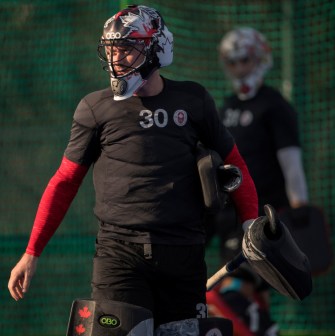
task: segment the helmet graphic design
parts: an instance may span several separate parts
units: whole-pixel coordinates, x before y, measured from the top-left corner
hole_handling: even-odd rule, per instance
[[[238,96],[242,101],[254,97],[259,87],[262,83],[264,77],[267,71],[271,68],[273,64],[271,50],[265,37],[259,32],[252,28],[246,27],[244,28],[238,28],[227,33],[222,39],[219,46],[219,51],[220,59],[223,63],[224,69],[228,77],[232,80],[233,86]],[[240,61],[247,61],[249,60],[255,63],[250,73],[242,78],[238,77],[231,72],[229,68],[229,64],[233,64]]]
[[[98,54],[102,63],[103,69],[110,73],[112,90],[114,94],[114,100],[122,100],[131,97],[146,81],[155,70],[161,67],[167,66],[172,63],[173,57],[173,36],[166,26],[162,17],[155,9],[144,6],[131,5],[119,12],[109,19],[104,23],[103,35],[99,41],[98,50]],[[132,64],[126,61],[131,53]]]

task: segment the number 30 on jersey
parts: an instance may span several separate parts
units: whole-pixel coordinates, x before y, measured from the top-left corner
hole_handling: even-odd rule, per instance
[[[141,110],[140,112],[140,116],[144,119],[140,121],[140,123],[141,127],[145,128],[149,128],[155,125],[156,126],[160,128],[166,127],[169,121],[169,115],[166,110],[162,109],[158,109],[154,111],[154,112],[150,110]],[[184,126],[187,122],[187,112],[183,110],[176,110],[173,114],[173,122],[178,126]]]

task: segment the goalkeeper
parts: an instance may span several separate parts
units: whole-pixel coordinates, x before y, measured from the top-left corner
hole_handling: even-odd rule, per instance
[[[254,183],[231,135],[219,121],[214,101],[205,88],[194,82],[178,82],[162,77],[158,69],[171,64],[173,56],[173,36],[156,10],[145,6],[132,5],[116,14],[106,21],[98,49],[104,69],[109,73],[111,87],[89,94],[81,100],[74,114],[70,139],[59,168],[48,184],[40,202],[26,252],[12,271],[8,286],[14,300],[21,300],[27,292],[37,266],[37,261],[48,242],[62,221],[89,168],[93,165],[93,171],[96,201],[94,212],[99,221],[92,280],[92,298],[96,300],[107,299],[137,305],[152,311],[156,325],[172,321],[207,316],[206,297],[205,230],[203,223],[204,206],[196,160],[196,148],[199,141],[220,155],[224,163],[238,167],[243,175],[243,183],[232,195],[242,222],[258,217],[258,202]]]

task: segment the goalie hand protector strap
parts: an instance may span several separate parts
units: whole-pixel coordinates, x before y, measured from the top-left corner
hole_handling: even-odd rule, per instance
[[[284,223],[279,220],[275,211],[270,205],[265,205],[264,208],[266,215],[257,218],[247,229],[244,234],[242,245],[243,254],[253,269],[275,289],[282,294],[289,297],[302,300],[312,292],[312,281],[310,265],[308,258],[298,247]]]
[[[236,145],[235,144],[232,150],[224,160],[224,163],[234,165],[240,169],[243,177],[243,180],[239,188],[232,192],[231,195],[238,214],[239,218],[242,223],[248,220],[258,218],[258,197],[256,189],[245,162],[241,156]]]

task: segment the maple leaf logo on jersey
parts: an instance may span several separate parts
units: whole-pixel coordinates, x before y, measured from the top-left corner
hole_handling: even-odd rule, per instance
[[[75,329],[77,334],[80,335],[86,331],[86,330],[83,325],[84,324],[81,324],[77,326],[76,327]]]
[[[79,313],[80,317],[84,318],[88,318],[91,314],[91,313],[86,305],[84,308],[79,310]]]

